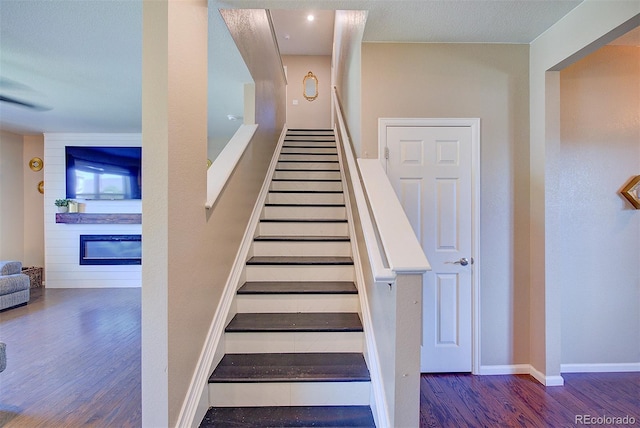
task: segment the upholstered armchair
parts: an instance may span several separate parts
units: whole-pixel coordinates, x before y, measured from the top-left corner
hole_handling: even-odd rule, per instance
[[[28,275],[22,273],[22,263],[18,261],[0,261],[0,310],[28,303],[30,295],[30,279]]]

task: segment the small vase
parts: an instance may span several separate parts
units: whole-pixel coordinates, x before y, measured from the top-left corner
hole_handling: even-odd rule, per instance
[[[68,210],[68,206],[58,206],[58,212],[61,213],[66,213]]]

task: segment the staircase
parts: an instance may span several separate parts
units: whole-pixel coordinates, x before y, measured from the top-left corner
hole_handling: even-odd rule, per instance
[[[370,408],[370,377],[363,355],[363,330],[359,315],[359,306],[343,190],[335,139],[332,130],[288,130],[245,268],[245,283],[237,290],[236,301],[237,313],[225,329],[225,354],[209,378],[209,400],[211,406],[200,427],[276,426],[281,427],[306,426],[375,426]]]

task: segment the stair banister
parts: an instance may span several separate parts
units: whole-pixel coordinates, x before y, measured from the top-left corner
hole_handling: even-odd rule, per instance
[[[338,139],[344,147],[345,157],[348,168],[350,179],[353,185],[353,190],[359,213],[368,255],[375,282],[385,282],[391,284],[395,282],[396,276],[395,272],[388,266],[384,252],[378,243],[378,239],[358,172],[358,168],[353,153],[352,146],[347,133],[340,105],[334,87],[333,98],[334,106],[338,123]]]
[[[207,194],[205,206],[208,209],[212,208],[234,169],[259,126],[256,124],[250,124],[252,125],[242,124],[234,135],[211,165],[207,171]]]
[[[359,159],[356,163],[339,102],[334,87],[333,96],[334,106],[338,123],[339,138],[344,146],[345,156],[354,193],[369,257],[375,281],[393,283],[398,273],[423,273],[431,269],[430,265],[420,245],[385,173],[377,159]],[[378,243],[379,238],[382,248]]]
[[[371,207],[390,268],[395,273],[423,273],[431,269],[430,265],[421,247],[387,176],[378,159],[358,159],[359,169]]]
[[[357,243],[353,249],[356,263],[366,347],[372,385],[372,409],[378,427],[419,426],[420,402],[420,353],[422,314],[422,276],[430,266],[385,172],[378,159],[360,159],[356,162],[337,93],[334,87],[333,96],[336,138],[341,145],[343,167],[350,192],[345,192],[345,199],[351,194],[352,218],[356,215],[360,221],[360,231],[352,230],[352,235],[360,237],[363,249],[359,252]],[[357,260],[368,261],[367,267]],[[390,287],[380,287],[386,283]]]

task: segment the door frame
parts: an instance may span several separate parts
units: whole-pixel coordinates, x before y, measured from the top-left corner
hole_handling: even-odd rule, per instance
[[[472,374],[480,374],[480,354],[480,282],[481,260],[479,256],[480,242],[480,161],[480,118],[378,118],[378,157],[386,173],[387,171],[386,159],[384,155],[387,144],[387,127],[469,127],[471,131],[471,177],[472,199],[471,203],[472,215],[472,228],[471,239],[472,257],[474,261],[471,281],[472,293]]]

